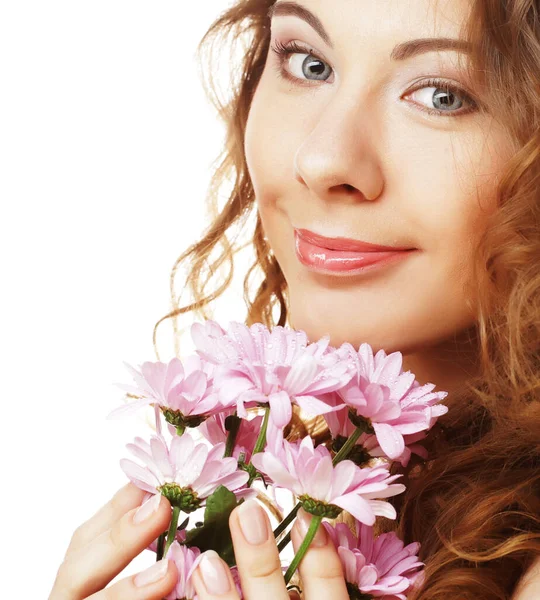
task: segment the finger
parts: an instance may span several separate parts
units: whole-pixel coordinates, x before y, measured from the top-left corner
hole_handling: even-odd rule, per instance
[[[321,524],[309,548],[299,566],[299,571],[302,582],[303,597],[307,600],[325,600],[329,598],[336,600],[348,600],[349,596],[340,559],[335,547],[324,528]],[[295,552],[298,550],[306,534],[312,517],[300,508],[294,525],[291,530],[291,538]]]
[[[160,495],[155,495],[142,506],[132,510],[123,515],[113,526],[86,545],[69,554],[60,567],[53,591],[65,592],[58,599],[80,600],[102,589],[154,540],[168,528],[171,516],[171,506],[167,499]],[[147,515],[140,523],[132,521],[140,507],[138,515]]]
[[[88,543],[113,526],[125,513],[141,504],[146,494],[147,493],[130,482],[117,491],[113,497],[104,505],[89,519],[80,525],[74,532],[67,550],[66,555],[77,550]]]
[[[219,556],[214,550],[208,550],[201,555],[200,563],[192,574],[192,581],[197,594],[198,600],[239,600],[240,597],[230,570],[228,566]],[[247,596],[243,595],[245,600]]]
[[[231,512],[229,523],[243,594],[249,600],[288,600],[289,596],[286,587],[277,547],[269,519],[264,509],[256,500],[252,499],[241,504]]]
[[[123,600],[128,598],[131,600],[160,600],[174,590],[178,579],[178,571],[173,562],[167,559],[162,559],[152,565],[147,569],[133,576],[121,580],[110,587],[89,596],[86,600]]]

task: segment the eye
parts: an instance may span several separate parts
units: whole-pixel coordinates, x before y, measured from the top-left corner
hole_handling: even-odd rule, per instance
[[[301,82],[318,81],[326,81],[332,71],[327,62],[320,58],[312,49],[304,48],[294,41],[287,44],[283,44],[277,40],[271,49],[278,56],[278,74],[286,79],[302,85],[306,84]]]
[[[434,108],[418,105],[420,109],[430,114],[441,116],[456,116],[466,114],[475,111],[478,107],[477,102],[464,90],[458,86],[441,79],[430,79],[419,84],[411,91],[406,95],[411,95],[420,92],[417,96],[420,101],[433,104]]]

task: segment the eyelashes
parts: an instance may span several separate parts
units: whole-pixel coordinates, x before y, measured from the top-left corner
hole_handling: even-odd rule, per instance
[[[407,92],[410,94],[423,89],[428,89],[430,88],[441,91],[445,94],[460,98],[464,98],[468,108],[457,111],[449,111],[427,108],[422,105],[418,105],[419,108],[431,114],[446,116],[459,116],[473,112],[477,110],[478,106],[474,99],[461,88],[442,79],[432,78],[418,84]],[[433,96],[434,92],[430,95]]]
[[[434,116],[455,117],[462,116],[478,110],[479,105],[476,100],[462,88],[446,80],[438,78],[431,78],[420,82],[406,92],[404,96],[410,95],[420,90],[432,88],[433,92],[426,96],[434,96],[436,90],[438,99],[443,98],[445,94],[461,101],[458,110],[443,110],[435,108],[431,108],[416,102],[412,103],[420,110]],[[286,65],[293,54],[304,54],[313,58],[312,63],[318,61],[332,70],[328,63],[323,59],[311,48],[302,46],[295,41],[284,44],[277,39],[271,47],[271,51],[277,56],[277,63],[275,68],[279,77],[284,79],[295,85],[307,87],[313,87],[313,82],[326,83],[327,79],[304,79],[291,74]],[[463,110],[462,105],[467,105]]]
[[[305,81],[310,81],[308,80],[302,80],[296,77],[290,75],[289,71],[284,66],[289,57],[295,54],[306,54],[313,57],[317,61],[327,64],[329,64],[317,55],[313,49],[304,48],[294,41],[284,44],[277,40],[271,48],[273,52],[277,55],[278,61],[278,73],[290,81],[297,82],[301,85],[307,85],[300,82]]]

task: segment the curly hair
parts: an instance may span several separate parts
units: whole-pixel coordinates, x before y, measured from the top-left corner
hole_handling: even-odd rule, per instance
[[[487,217],[487,225],[474,256],[473,279],[477,296],[475,328],[480,356],[480,370],[444,401],[450,408],[427,437],[428,460],[414,456],[406,468],[392,463],[391,472],[402,472],[407,491],[391,499],[399,514],[395,522],[381,517],[376,522],[379,532],[395,530],[406,543],[421,542],[419,557],[425,564],[425,582],[410,600],[440,600],[453,596],[464,600],[507,600],[518,582],[540,551],[540,109],[540,6],[537,0],[471,0],[471,17],[464,25],[463,35],[472,43],[471,63],[487,88],[487,108],[507,129],[516,151],[497,185],[497,209]],[[174,264],[170,279],[172,310],[155,324],[153,338],[157,357],[156,332],[160,323],[171,318],[178,343],[178,316],[194,313],[206,320],[210,306],[232,284],[234,260],[248,243],[255,252],[255,259],[245,275],[243,292],[247,310],[246,324],[286,325],[288,320],[287,283],[267,241],[255,205],[254,192],[245,160],[243,143],[250,103],[264,68],[270,40],[268,12],[273,0],[237,0],[210,25],[198,47],[199,62],[207,51],[210,65],[229,43],[231,64],[235,65],[228,88],[230,96],[221,100],[208,68],[209,81],[202,80],[206,93],[226,126],[225,143],[207,192],[211,221],[201,239],[184,251]],[[311,434],[320,442],[329,438],[322,418],[304,424],[295,412],[288,437]],[[180,264],[188,267],[185,284],[193,299],[182,307],[175,296],[174,281]],[[220,207],[217,194],[232,181],[225,203]],[[238,237],[247,231],[248,242],[240,247]]]

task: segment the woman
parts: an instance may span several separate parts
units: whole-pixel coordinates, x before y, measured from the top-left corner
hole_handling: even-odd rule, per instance
[[[447,391],[449,411],[427,437],[429,459],[414,456],[403,471],[408,490],[392,500],[398,511],[398,522],[380,519],[380,530],[396,530],[405,542],[419,541],[427,579],[413,600],[452,598],[483,600],[540,598],[540,352],[540,7],[537,0],[460,0],[445,3],[426,0],[304,0],[300,1],[238,0],[213,23],[202,42],[206,44],[222,32],[248,43],[232,97],[220,110],[228,126],[226,150],[212,188],[214,194],[232,171],[234,189],[201,240],[178,259],[191,261],[189,281],[196,301],[173,311],[163,319],[194,310],[207,318],[204,308],[230,284],[234,250],[228,240],[238,225],[248,228],[248,215],[257,216],[252,239],[258,257],[246,277],[246,290],[257,266],[265,276],[252,299],[247,293],[248,323],[285,324],[304,330],[312,341],[330,333],[332,344],[369,342],[373,348],[404,353],[403,368]],[[105,585],[168,526],[170,506],[164,498],[158,506],[137,508],[144,494],[129,483],[96,515],[76,530],[49,600],[159,599],[173,590],[176,576],[172,567],[127,578],[106,589]],[[245,597],[249,600],[288,598],[268,520],[249,503],[232,513],[231,528]],[[348,598],[339,559],[323,531],[299,567],[307,600]],[[208,557],[195,572],[194,581],[200,600],[238,598],[229,571],[218,557]],[[216,267],[224,262],[232,266],[228,278],[209,291],[205,265]],[[291,538],[297,548],[308,516],[300,513]],[[290,433],[309,430],[322,440],[327,432],[295,421]],[[360,252],[359,241],[385,246],[386,254]],[[244,525],[252,534],[251,544],[242,533]]]

